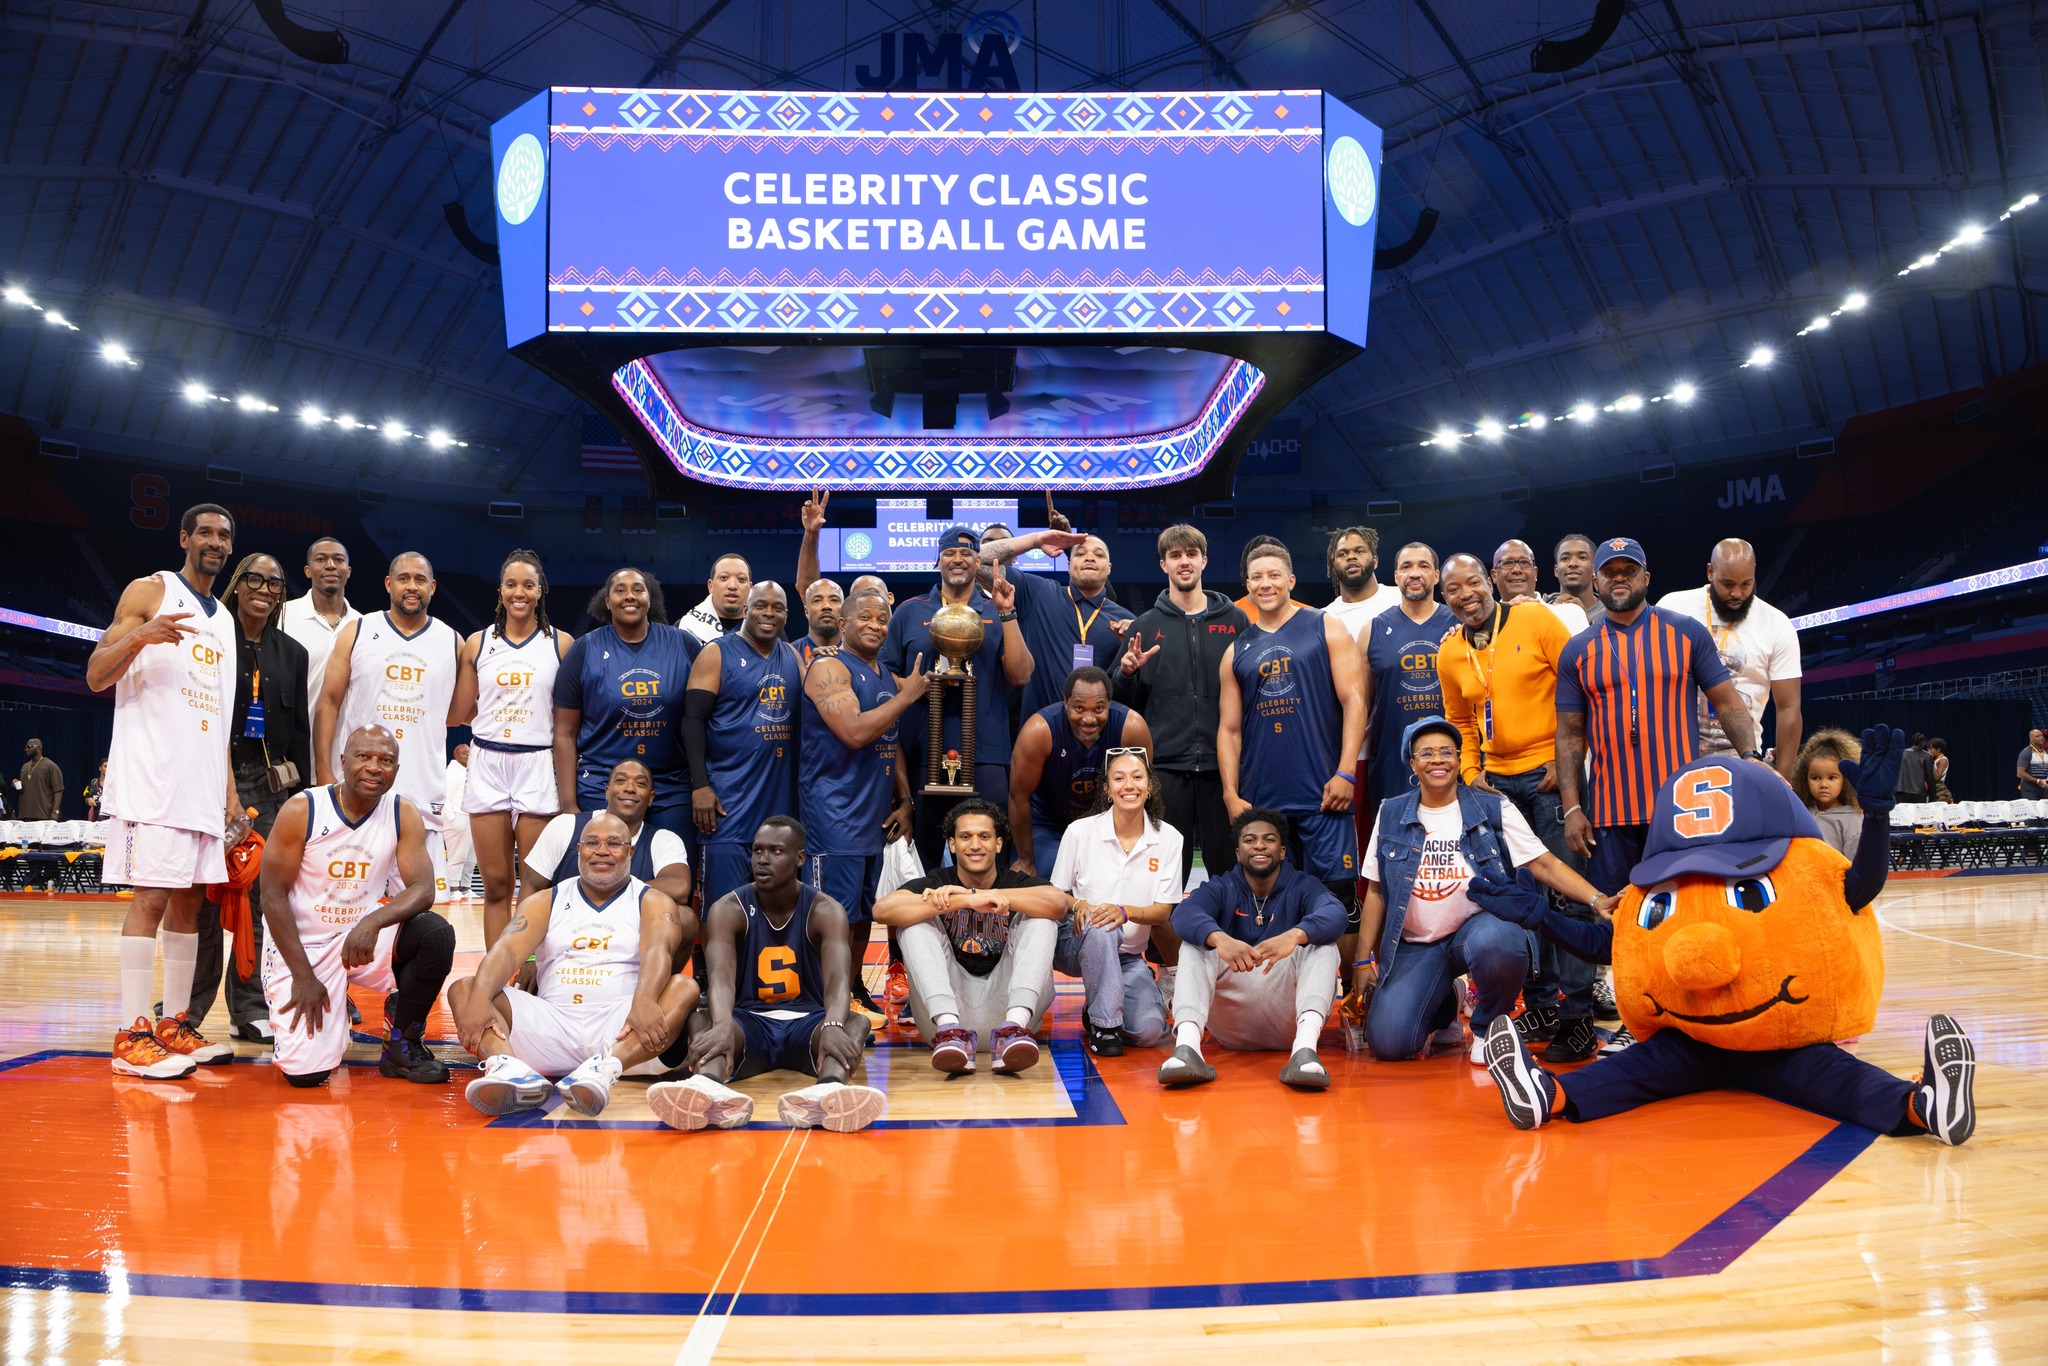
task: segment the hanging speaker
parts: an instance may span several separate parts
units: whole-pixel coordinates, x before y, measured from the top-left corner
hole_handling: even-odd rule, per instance
[[[1626,10],[1626,0],[1599,0],[1591,25],[1582,33],[1571,38],[1539,41],[1531,51],[1531,71],[1538,73],[1560,73],[1576,67],[1591,59],[1613,36]]]
[[[1375,249],[1373,265],[1375,272],[1396,269],[1408,263],[1421,251],[1433,234],[1440,217],[1439,210],[1425,206],[1418,215],[1414,229],[1409,239],[1398,246]]]
[[[497,247],[476,235],[467,220],[463,206],[459,200],[444,204],[444,216],[453,234],[468,253],[485,264],[495,266],[500,262]]]
[[[346,64],[350,58],[347,37],[338,30],[317,30],[298,25],[286,15],[282,0],[253,0],[253,5],[258,15],[281,43],[293,54],[312,62],[322,64]]]

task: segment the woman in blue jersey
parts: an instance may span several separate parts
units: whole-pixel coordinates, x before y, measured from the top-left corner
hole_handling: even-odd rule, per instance
[[[564,812],[602,809],[607,778],[613,766],[628,757],[645,763],[655,778],[655,797],[647,819],[656,828],[684,834],[690,822],[690,789],[679,736],[687,678],[702,645],[669,623],[661,585],[651,573],[630,567],[614,571],[586,609],[599,626],[573,643],[555,676],[553,745],[560,804]]]

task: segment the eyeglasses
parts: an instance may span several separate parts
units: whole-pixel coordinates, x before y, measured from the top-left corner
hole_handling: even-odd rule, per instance
[[[286,586],[285,580],[279,576],[265,576],[253,570],[241,575],[241,582],[245,587],[282,593]]]
[[[601,838],[586,838],[578,842],[580,847],[586,850],[597,850],[611,852],[620,852],[631,848],[632,844],[631,840],[615,837],[605,837]]]
[[[1412,753],[1411,758],[1425,760],[1454,759],[1458,757],[1459,751],[1454,749],[1440,747],[1418,748]]]
[[[1495,562],[1496,568],[1507,567],[1522,567],[1535,568],[1534,559],[1522,557],[1510,557],[1501,559]]]

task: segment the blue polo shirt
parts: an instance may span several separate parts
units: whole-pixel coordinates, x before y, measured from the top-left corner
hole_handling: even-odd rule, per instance
[[[1135,614],[1103,593],[1089,598],[1037,574],[1019,572],[1009,575],[1017,590],[1016,606],[1020,631],[1033,657],[1033,673],[1021,697],[1021,712],[1027,716],[1061,700],[1064,681],[1073,668],[1075,647],[1084,642],[1092,648],[1094,666],[1110,669],[1124,643],[1111,624],[1135,619]]]
[[[984,622],[983,642],[970,659],[978,687],[976,761],[980,765],[1008,766],[1011,747],[1011,690],[1002,672],[1003,630],[993,601],[977,586],[968,602]],[[941,657],[931,642],[929,622],[943,604],[940,587],[935,585],[928,594],[908,599],[896,608],[877,660],[886,672],[899,676],[907,674],[919,654],[929,672]],[[919,702],[904,713],[897,726],[911,773],[921,774],[928,733],[926,704]],[[946,748],[957,748],[960,741],[958,712],[949,708],[942,737]]]

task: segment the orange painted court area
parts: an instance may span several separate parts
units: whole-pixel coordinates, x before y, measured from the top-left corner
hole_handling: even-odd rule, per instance
[[[1220,1081],[1192,1094],[1158,1088],[1153,1053],[1082,1062],[1076,1040],[1059,1038],[1060,1072],[1103,1089],[1121,1123],[977,1122],[840,1135],[764,1126],[733,1132],[490,1123],[464,1104],[459,1087],[417,1088],[350,1066],[318,1092],[292,1092],[268,1066],[244,1061],[183,1083],[109,1082],[104,1057],[49,1057],[0,1073],[16,1139],[0,1185],[11,1218],[2,1261],[13,1266],[213,1279],[567,1294],[692,1296],[735,1285],[727,1259],[751,1260],[746,1296],[962,1294],[1193,1286],[1324,1278],[1403,1277],[1660,1257],[1742,1200],[1835,1127],[1825,1119],[1752,1097],[1720,1094],[1662,1104],[1606,1123],[1522,1133],[1505,1124],[1493,1086],[1459,1054],[1395,1066],[1331,1055],[1336,1085],[1325,1095],[1296,1095],[1273,1080],[1280,1058],[1216,1052]],[[998,1109],[1033,1081],[980,1076],[948,1083],[929,1073],[922,1049],[883,1048],[892,1096],[917,1088],[920,1113]],[[631,1115],[639,1087],[627,1082],[615,1107]],[[1099,1093],[1082,1111],[1109,1113]]]

